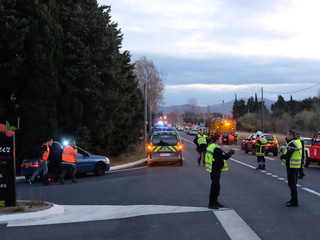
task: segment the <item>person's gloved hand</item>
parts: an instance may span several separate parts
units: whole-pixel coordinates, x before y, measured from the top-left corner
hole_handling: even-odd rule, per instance
[[[231,151],[230,149],[228,153],[231,155],[232,155],[236,152],[235,151],[231,149]]]

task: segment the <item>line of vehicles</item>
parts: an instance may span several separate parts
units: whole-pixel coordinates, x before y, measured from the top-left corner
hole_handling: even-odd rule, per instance
[[[303,141],[304,145],[304,167],[307,168],[309,167],[310,163],[315,163],[320,166],[320,129],[313,134],[315,135],[311,138],[301,137],[301,141]],[[268,141],[268,142],[265,149],[265,154],[271,153],[275,156],[277,156],[279,152],[283,152],[286,145],[285,143],[280,149],[279,146],[278,141],[274,135],[266,133],[264,135]],[[256,147],[255,147],[258,140],[256,136],[257,135],[249,135],[247,139],[244,139],[241,143],[241,149],[245,151],[245,153],[249,153],[250,151],[254,156],[256,152]]]

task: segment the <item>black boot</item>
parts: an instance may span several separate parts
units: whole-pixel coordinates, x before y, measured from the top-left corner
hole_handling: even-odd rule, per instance
[[[298,207],[298,200],[296,199],[291,199],[290,201],[286,203],[286,206],[289,207]]]

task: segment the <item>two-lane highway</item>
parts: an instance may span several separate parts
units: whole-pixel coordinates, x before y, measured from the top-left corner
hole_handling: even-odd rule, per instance
[[[193,142],[194,136],[189,136],[181,131],[181,135],[184,140],[184,166],[164,165],[149,167],[145,165],[124,171],[112,172],[100,177],[90,176],[79,178],[79,183],[62,185],[55,183],[50,186],[44,186],[39,183],[31,186],[26,181],[17,183],[17,193],[18,199],[32,199],[43,198],[47,201],[65,206],[65,214],[54,218],[41,220],[30,223],[21,223],[6,225],[0,225],[1,239],[129,239],[232,239],[319,239],[316,224],[319,218],[320,200],[320,188],[317,184],[320,180],[320,167],[314,165],[305,170],[306,178],[299,181],[298,193],[300,208],[287,208],[284,203],[290,198],[290,192],[286,182],[286,172],[278,157],[266,156],[266,171],[254,170],[257,165],[256,156],[245,154],[238,146],[228,145],[220,146],[227,151],[231,148],[236,149],[236,153],[228,161],[229,171],[222,173],[220,201],[226,207],[219,210],[212,210],[207,208],[209,191],[211,182],[209,174],[204,167],[197,164],[197,153]]]

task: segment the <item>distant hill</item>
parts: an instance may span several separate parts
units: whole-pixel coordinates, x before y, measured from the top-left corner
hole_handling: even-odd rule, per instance
[[[222,103],[210,105],[209,106],[211,112],[222,113],[222,114],[231,115],[232,110],[234,102],[234,99],[233,101],[225,102],[224,104]],[[162,111],[165,114],[171,113],[175,109],[179,110],[180,113],[184,113],[187,104],[183,105],[163,106],[159,106],[158,111]],[[264,102],[268,110],[271,110],[271,104],[275,103],[275,101],[264,98]],[[200,107],[200,110],[203,112],[207,112],[208,106],[204,107]],[[241,98],[246,102],[246,104],[248,99],[245,98]],[[258,101],[261,101],[261,99],[258,99]],[[237,99],[240,100],[242,99]]]

